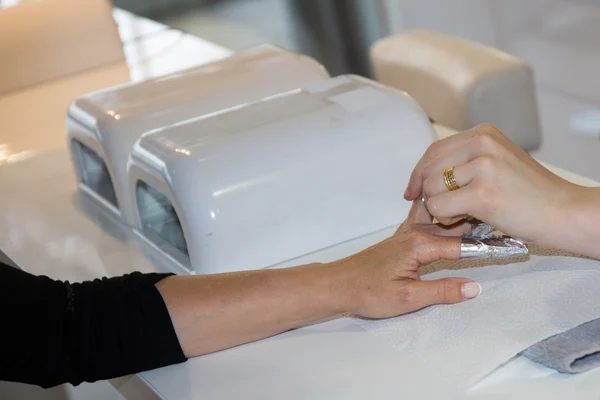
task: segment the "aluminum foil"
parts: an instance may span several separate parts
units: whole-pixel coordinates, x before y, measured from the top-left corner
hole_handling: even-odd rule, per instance
[[[507,236],[489,236],[483,235],[479,236],[469,235],[464,235],[461,244],[461,259],[478,259],[515,257],[528,254],[528,250],[527,246],[523,241]]]
[[[491,225],[473,218],[468,218],[467,221],[471,224],[472,232],[470,235],[463,235],[461,246],[461,259],[477,259],[506,258],[522,256],[528,254],[528,246],[522,241],[509,236],[489,235],[497,229]],[[426,198],[422,194],[419,200],[425,202]]]
[[[493,232],[496,231],[496,228],[486,223],[480,221],[474,220],[471,221],[471,223],[472,231],[471,236],[484,236],[488,235]]]

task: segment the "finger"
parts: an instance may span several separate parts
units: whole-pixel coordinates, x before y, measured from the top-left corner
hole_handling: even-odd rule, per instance
[[[424,265],[441,260],[456,260],[460,259],[461,247],[461,237],[457,236],[438,236],[420,232],[413,234],[412,239],[414,241],[412,244],[415,258],[419,265]]]
[[[429,211],[441,224],[446,225],[456,222],[458,218],[462,219],[466,215],[478,218],[479,205],[472,186],[467,186],[455,191],[442,193],[428,199],[427,203],[427,207]]]
[[[476,297],[481,294],[481,286],[472,280],[459,278],[447,278],[443,279],[430,281],[415,281],[408,284],[411,302],[410,307],[415,311],[432,305],[441,304],[453,304],[462,302]]]
[[[471,234],[472,230],[472,225],[468,222],[462,219],[456,223],[447,225],[441,224],[419,224],[412,226],[415,230],[433,235],[442,236],[461,236],[467,234]]]
[[[470,217],[466,215],[461,215],[457,216],[448,218],[444,217],[440,217],[438,221],[441,226],[445,226],[448,227],[453,226]]]
[[[431,176],[427,177],[423,183],[422,189],[424,196],[428,199],[442,193],[450,191],[449,190],[444,181],[444,170],[436,170]],[[455,164],[446,164],[451,166],[455,165],[453,172],[454,178],[459,188],[461,188],[469,184],[478,172],[477,169],[481,161],[473,162],[474,160],[457,165]]]
[[[495,200],[499,194],[498,187],[494,183],[503,165],[492,157],[484,156],[477,158],[462,166],[455,168],[454,173],[455,179],[460,188],[454,191],[439,188],[443,183],[438,182],[436,187],[436,183],[426,183],[433,195],[428,195],[427,208],[430,214],[443,224],[453,223],[467,216],[480,219],[493,211]]]
[[[427,177],[427,171],[434,173],[442,172],[446,168],[462,164],[482,155],[491,155],[495,154],[502,149],[512,149],[514,153],[514,147],[518,147],[504,136],[497,128],[489,124],[482,124],[464,132],[436,142],[430,146],[413,171],[405,195],[405,199],[411,200],[417,197],[422,191],[422,186],[424,181]],[[430,165],[433,161],[434,165]]]
[[[430,214],[423,198],[419,198],[413,202],[406,221],[410,224],[430,224],[433,222],[433,218]]]
[[[424,179],[423,174],[426,165],[432,160],[437,158],[443,154],[457,150],[477,133],[473,130],[469,130],[435,142],[426,151],[413,170],[406,190],[404,196],[406,200],[415,200],[421,193],[422,183]]]

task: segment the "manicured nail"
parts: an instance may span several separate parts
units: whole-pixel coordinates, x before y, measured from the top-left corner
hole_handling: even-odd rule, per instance
[[[409,194],[409,188],[407,187],[404,193],[404,197],[407,198]]]
[[[482,291],[482,287],[477,283],[473,282],[469,282],[464,284],[463,284],[461,288],[461,293],[464,299],[472,299],[480,295]]]

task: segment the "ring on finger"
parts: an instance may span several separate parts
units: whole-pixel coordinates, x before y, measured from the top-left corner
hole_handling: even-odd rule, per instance
[[[449,191],[454,191],[459,189],[460,188],[456,182],[454,175],[454,167],[452,167],[445,170],[444,169],[443,176],[444,182]]]

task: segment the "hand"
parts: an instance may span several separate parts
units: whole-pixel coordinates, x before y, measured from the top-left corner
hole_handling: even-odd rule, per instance
[[[413,171],[405,196],[406,200],[413,200],[422,194],[427,198],[427,209],[441,224],[452,224],[467,217],[472,217],[490,224],[507,234],[541,246],[550,246],[557,240],[551,236],[569,223],[565,211],[577,195],[577,187],[553,174],[541,165],[494,127],[487,123],[439,141],[430,146]],[[454,166],[454,177],[460,189],[450,192],[444,183],[443,171]]]
[[[289,268],[256,270],[230,273],[189,276],[171,276],[159,282],[156,286],[166,305],[182,349],[187,357],[205,354],[267,337],[296,328],[338,317],[345,313],[374,318],[392,317],[439,303],[457,303],[476,296],[481,292],[478,284],[466,279],[446,279],[435,281],[420,281],[418,271],[419,266],[444,258],[457,259],[460,254],[460,235],[471,228],[467,223],[447,228],[434,224],[422,201],[416,201],[407,220],[393,236],[355,255],[328,264],[310,264]]]
[[[332,266],[341,268],[345,277],[342,289],[348,295],[341,301],[350,306],[345,309],[356,315],[371,318],[386,318],[412,312],[434,304],[448,304],[461,302],[477,296],[481,290],[479,285],[468,279],[452,278],[430,281],[420,281],[418,271],[419,267],[442,259],[459,259],[460,253],[461,235],[471,228],[466,224],[459,225],[447,228],[434,224],[422,201],[418,200],[414,203],[408,218],[399,228],[393,236],[359,253],[332,264]]]

